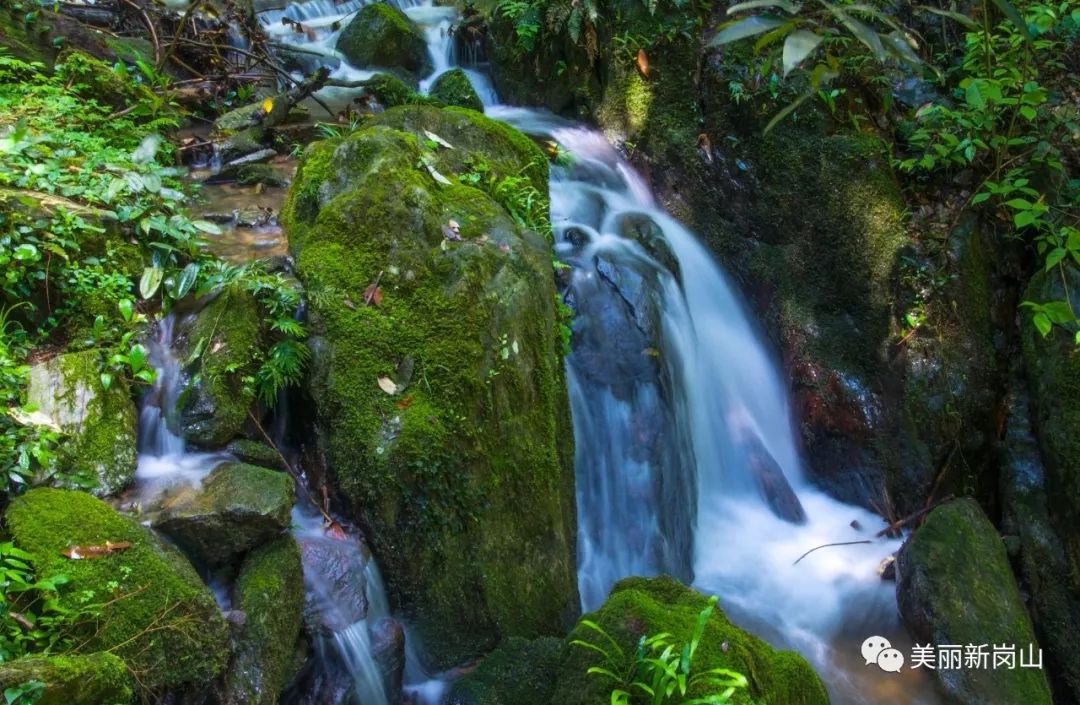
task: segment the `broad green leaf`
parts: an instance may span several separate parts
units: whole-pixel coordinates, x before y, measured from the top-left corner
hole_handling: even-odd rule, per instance
[[[748,10],[769,7],[774,7],[779,8],[792,15],[798,14],[802,6],[787,0],[750,0],[750,1],[735,4],[728,8],[727,15],[733,15]]]
[[[783,72],[785,76],[812,53],[822,42],[823,37],[811,31],[801,29],[795,31],[788,35],[785,41],[783,51]]]
[[[211,235],[222,235],[222,230],[218,225],[212,222],[204,220],[196,220],[191,223],[198,230]]]
[[[1035,314],[1033,318],[1033,322],[1037,329],[1043,337],[1046,337],[1052,329],[1052,324],[1050,320],[1045,314],[1040,312]]]
[[[1015,7],[1007,0],[991,0],[998,8],[1016,27],[1021,34],[1027,41],[1031,42],[1033,38],[1023,18]]]
[[[194,285],[197,279],[200,269],[200,265],[196,262],[192,262],[187,265],[181,273],[177,281],[173,292],[171,292],[174,299],[180,299],[187,295]]]
[[[961,13],[928,6],[916,6],[917,10],[928,12],[951,19],[971,29],[978,29],[979,25],[974,19]]]
[[[862,22],[852,17],[839,6],[822,0],[822,4],[861,42],[869,48],[879,62],[884,63],[887,57],[886,51],[877,32]]]
[[[159,267],[149,267],[145,268],[139,284],[140,295],[145,299],[148,299],[156,293],[162,282],[164,274],[164,270]]]
[[[1005,202],[1005,205],[1016,210],[1032,210],[1033,205],[1030,201],[1020,198],[1015,198]]]
[[[768,16],[751,16],[726,25],[710,42],[710,46],[719,46],[772,30],[785,24],[785,20]]]
[[[1046,255],[1044,271],[1048,271],[1062,261],[1069,252],[1064,248],[1058,247],[1051,251]]]
[[[880,37],[888,50],[901,61],[914,65],[919,65],[923,62],[914,50],[909,37],[899,30],[894,31]]]
[[[118,302],[118,308],[125,321],[130,322],[133,316],[134,310],[134,302],[130,299],[123,299]]]

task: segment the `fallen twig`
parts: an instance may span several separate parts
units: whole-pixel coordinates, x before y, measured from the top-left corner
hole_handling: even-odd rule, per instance
[[[828,547],[864,544],[869,544],[873,542],[868,539],[864,540],[845,542],[829,543],[817,546],[807,551],[798,558],[792,565],[796,565],[804,558],[810,554],[820,549]]]

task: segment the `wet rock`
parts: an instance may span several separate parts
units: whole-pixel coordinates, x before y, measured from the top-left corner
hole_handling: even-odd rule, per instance
[[[262,184],[268,186],[280,187],[287,186],[290,182],[288,178],[273,166],[264,164],[246,164],[236,170],[235,175],[237,183],[244,185],[253,185]]]
[[[905,625],[916,642],[922,644],[1011,644],[1026,650],[1031,645],[1038,654],[1039,646],[999,535],[975,501],[966,498],[953,501],[934,509],[902,548],[897,557],[897,601]],[[938,669],[934,671],[945,690],[959,703],[967,705],[1006,705],[1019,702],[1048,705],[1052,702],[1045,671],[1031,668],[999,669],[962,668],[958,669]]]
[[[766,501],[775,514],[786,521],[797,524],[804,524],[807,518],[804,509],[776,461],[760,442],[755,440],[748,452],[748,462],[760,490]]]
[[[338,37],[336,47],[354,66],[366,68],[376,67],[401,69],[417,77],[425,75],[431,71],[431,62],[425,39],[420,28],[399,9],[390,3],[379,2],[365,5],[342,31]]]
[[[264,443],[247,439],[235,439],[225,447],[225,451],[233,456],[242,463],[280,470],[285,470],[280,454],[270,446]]]
[[[563,643],[560,639],[549,637],[532,640],[511,637],[504,641],[495,649],[483,658],[475,669],[454,682],[447,705],[524,705],[550,702],[554,692]]]
[[[342,630],[366,616],[368,605],[366,594],[365,558],[366,552],[361,551],[354,539],[341,540],[326,536],[302,535],[298,539],[305,569],[305,578],[309,586],[307,604],[305,608],[305,620],[313,632],[329,635]]]
[[[406,637],[403,625],[393,618],[382,618],[372,626],[370,632],[372,657],[380,669],[389,702],[395,702],[401,693],[405,666],[405,641]]]
[[[230,286],[223,290],[197,313],[181,322],[178,332],[180,358],[191,361],[184,372],[195,379],[183,397],[178,416],[179,429],[173,429],[194,445],[205,448],[219,448],[240,435],[247,424],[255,393],[244,382],[244,377],[255,374],[255,362],[251,352],[260,348],[263,332],[263,317],[254,296],[239,286]]]
[[[110,653],[102,652],[88,655],[46,656],[29,656],[0,663],[0,692],[11,692],[32,681],[38,681],[43,684],[43,689],[33,702],[37,705],[100,705],[105,702],[114,705],[127,705],[135,700],[131,679],[123,660]],[[30,702],[24,699],[16,698],[15,703]]]
[[[291,536],[285,535],[270,543],[255,550],[246,558],[240,570],[234,591],[235,605],[247,616],[236,637],[232,659],[224,679],[222,705],[275,705],[292,674],[293,658],[303,619],[304,585],[300,554],[295,541]]]
[[[40,575],[66,575],[80,590],[60,592],[60,607],[73,610],[83,606],[78,597],[88,591],[98,596],[123,595],[122,599],[106,601],[95,629],[81,645],[88,652],[109,651],[123,660],[127,668],[139,674],[140,685],[150,693],[170,689],[202,689],[224,669],[228,654],[228,628],[213,597],[184,555],[163,543],[149,529],[122,515],[103,502],[83,492],[40,488],[29,491],[11,502],[4,522],[16,546],[30,553]],[[132,546],[93,560],[71,560],[62,554],[73,546],[101,546],[108,542],[130,542]]]
[[[694,658],[694,670],[699,673],[712,668],[726,668],[745,675],[749,682],[746,702],[782,703],[786,705],[828,705],[829,698],[822,682],[804,658],[793,652],[775,650],[765,642],[733,624],[718,606],[709,618]],[[582,617],[596,623],[616,641],[622,651],[608,666],[617,673],[627,672],[637,644],[643,635],[670,633],[676,641],[689,642],[701,612],[709,604],[706,597],[666,576],[656,578],[628,578],[617,583],[601,609]],[[554,692],[550,702],[566,705],[604,705],[611,702],[611,684],[586,672],[589,668],[599,664],[602,658],[594,652],[569,643],[578,639],[591,643],[604,640],[580,622],[564,641],[560,656]],[[690,689],[688,698],[704,697],[706,690]]]
[[[288,527],[294,498],[293,481],[286,473],[250,465],[228,462],[220,465],[204,480],[201,489],[172,498],[153,521],[154,528],[169,536],[194,560],[204,565],[213,567],[231,564],[250,550],[270,541]]]
[[[472,85],[468,77],[461,68],[454,68],[440,75],[436,80],[429,93],[430,97],[449,106],[455,106],[483,112],[483,104]]]
[[[107,496],[119,492],[133,480],[136,464],[136,435],[137,415],[127,382],[115,375],[107,389],[103,384],[99,365],[100,355],[95,349],[60,355],[31,367],[26,401],[37,406],[37,413],[48,419],[69,436],[61,446],[62,469],[84,473],[97,480],[97,487],[92,491],[99,496]]]

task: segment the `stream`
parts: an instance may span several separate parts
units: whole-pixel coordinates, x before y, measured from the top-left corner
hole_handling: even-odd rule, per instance
[[[863,665],[858,646],[870,635],[886,636],[903,652],[909,645],[897,613],[893,583],[878,578],[878,564],[900,547],[901,540],[875,537],[885,522],[871,512],[833,500],[806,479],[784,377],[773,353],[728,276],[695,236],[663,211],[648,186],[599,132],[538,110],[500,105],[488,76],[475,66],[464,66],[488,113],[534,136],[555,141],[570,158],[552,168],[550,190],[556,256],[572,268],[563,296],[576,312],[572,352],[565,361],[576,443],[579,588],[584,612],[599,607],[616,580],[631,575],[670,574],[718,598],[733,620],[777,646],[801,651],[822,675],[834,703],[938,703],[933,686],[915,670],[890,675]],[[329,627],[316,645],[324,693],[294,702],[358,702],[364,705],[389,705],[392,700],[374,655],[373,636],[393,621],[378,568],[359,537],[327,538],[321,519],[301,502],[293,513],[294,534],[302,546],[309,602]],[[176,483],[198,483],[224,456],[189,452],[165,424],[183,387],[179,365],[171,351],[176,320],[164,320],[150,354],[159,378],[142,409],[138,485],[140,500],[149,502]],[[376,72],[352,67],[333,49],[337,31],[363,3],[312,0],[261,13],[263,27],[275,40],[317,53],[336,79],[358,80]],[[436,70],[420,83],[426,92],[439,74],[459,64],[450,30],[457,10],[427,1],[400,5],[423,28]],[[414,702],[434,705],[444,700],[446,681],[422,672],[419,646],[407,638],[404,688]],[[343,560],[364,575],[366,609],[361,617],[334,613],[341,602],[326,572]],[[330,104],[346,104],[356,92],[326,87],[318,96]],[[284,16],[314,31],[299,34],[281,21]],[[815,546],[852,542],[810,553]]]

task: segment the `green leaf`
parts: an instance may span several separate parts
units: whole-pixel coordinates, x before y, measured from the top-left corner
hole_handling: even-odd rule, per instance
[[[1033,204],[1028,200],[1019,198],[1015,198],[1005,202],[1005,205],[1016,210],[1030,210],[1033,208]]]
[[[783,49],[783,72],[785,76],[812,53],[822,43],[823,37],[811,31],[801,29],[793,32],[787,36]]]
[[[862,22],[853,18],[838,6],[828,3],[824,3],[841,22],[856,38],[870,49],[879,62],[884,63],[887,58],[887,53],[877,32]]]
[[[100,378],[103,388],[108,389],[110,388],[112,380],[112,375],[109,373],[101,373]]]
[[[814,95],[813,93],[808,93],[798,98],[774,115],[767,124],[763,130],[763,134],[767,134],[771,129],[788,115],[798,108],[801,104]]]
[[[1013,23],[1024,38],[1030,43],[1033,39],[1025,21],[1016,8],[1007,0],[991,0],[1005,16]]]
[[[223,231],[218,225],[212,222],[204,220],[194,220],[191,224],[198,230],[211,235],[221,235]]]
[[[1059,247],[1052,250],[1046,255],[1044,271],[1048,271],[1062,261],[1067,256],[1068,252],[1065,248]]]
[[[170,293],[174,299],[182,299],[192,288],[196,282],[200,269],[200,265],[196,262],[192,262],[185,267],[176,281]]]
[[[1052,324],[1050,320],[1045,314],[1040,312],[1035,314],[1033,318],[1033,323],[1042,336],[1045,337],[1049,334],[1052,329]]]
[[[951,19],[971,29],[978,29],[979,25],[973,18],[958,12],[927,6],[916,6],[916,10],[928,12]]]
[[[768,16],[751,16],[728,24],[714,37],[708,46],[720,46],[726,44],[775,29],[785,24],[786,20]]]
[[[134,311],[134,302],[130,299],[123,299],[118,302],[118,308],[122,316],[126,322],[130,322],[132,319]]]
[[[774,7],[779,8],[792,15],[798,14],[802,5],[785,0],[749,0],[751,1],[735,4],[728,8],[727,15],[733,15],[748,10],[769,7]]]
[[[922,64],[922,60],[914,50],[912,46],[912,41],[906,34],[898,30],[894,31],[881,37],[888,51],[900,60],[912,65],[918,65]]]
[[[39,253],[37,249],[34,245],[27,243],[23,243],[14,249],[12,257],[17,261],[21,262],[36,261],[39,257]]]
[[[145,268],[139,284],[140,296],[145,299],[149,299],[156,293],[162,282],[164,275],[164,270],[159,267],[149,267]]]

